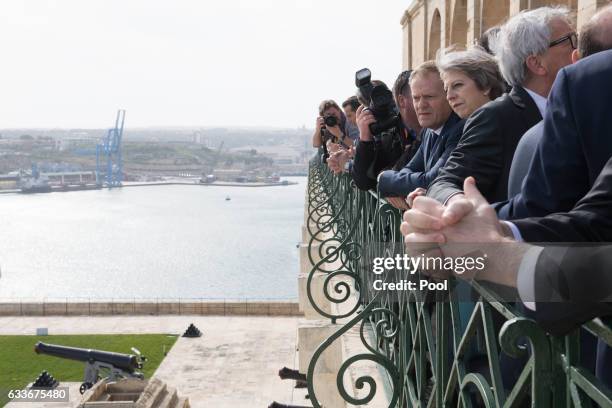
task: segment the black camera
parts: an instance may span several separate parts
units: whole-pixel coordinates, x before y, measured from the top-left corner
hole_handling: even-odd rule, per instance
[[[334,126],[338,125],[338,120],[336,116],[332,115],[328,115],[324,117],[324,122],[326,126],[334,127]]]
[[[376,120],[376,122],[369,125],[370,132],[375,136],[400,124],[400,116],[391,91],[383,84],[374,86],[371,81],[371,73],[369,69],[365,68],[356,72],[355,77],[356,85],[362,98],[367,102],[367,106],[372,112]]]

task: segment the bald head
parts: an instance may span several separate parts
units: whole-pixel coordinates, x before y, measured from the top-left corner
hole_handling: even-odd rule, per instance
[[[583,58],[601,51],[612,49],[612,4],[610,4],[600,10],[582,27],[579,38],[578,50],[581,58]]]

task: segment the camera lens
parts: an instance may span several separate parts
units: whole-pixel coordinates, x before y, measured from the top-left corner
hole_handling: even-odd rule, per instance
[[[332,127],[337,125],[338,123],[338,121],[336,117],[332,115],[328,115],[330,116],[325,116],[324,121],[326,125]]]

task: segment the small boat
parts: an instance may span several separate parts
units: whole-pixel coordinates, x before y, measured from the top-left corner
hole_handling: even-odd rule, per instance
[[[225,200],[228,201],[232,200],[231,199],[230,196],[226,196]]]

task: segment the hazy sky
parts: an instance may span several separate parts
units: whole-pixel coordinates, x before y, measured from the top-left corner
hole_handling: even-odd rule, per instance
[[[331,98],[340,103],[354,92],[354,72],[366,66],[372,70],[374,79],[383,79],[390,87],[401,69],[401,16],[411,0],[216,0],[0,0],[0,128],[29,127],[110,127],[118,108],[127,109],[126,127],[155,126],[233,126],[314,127],[319,100]]]

